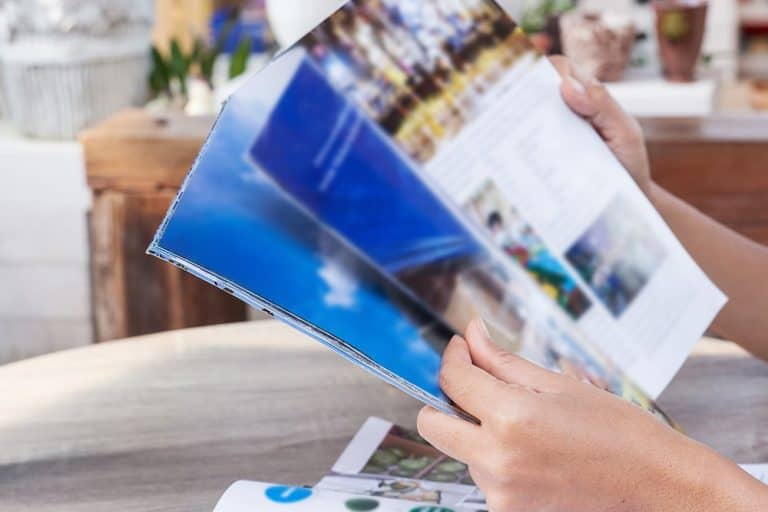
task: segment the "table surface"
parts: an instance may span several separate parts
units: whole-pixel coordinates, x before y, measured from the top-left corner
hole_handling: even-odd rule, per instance
[[[59,353],[0,368],[0,499],[3,511],[101,511],[210,512],[227,486],[238,478],[296,484],[313,484],[325,473],[366,417],[375,415],[412,427],[419,404],[346,362],[317,343],[275,322],[257,322],[176,332]],[[660,402],[693,436],[741,463],[768,462],[768,365],[756,361],[729,343],[704,341]]]

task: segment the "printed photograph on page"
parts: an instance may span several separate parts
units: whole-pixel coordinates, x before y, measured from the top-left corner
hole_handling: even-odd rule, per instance
[[[448,507],[462,507],[474,510],[484,510],[485,502],[471,478],[466,465],[443,454],[430,445],[415,430],[409,430],[377,418],[371,418],[363,425],[338,462],[334,465],[333,472],[322,479],[317,488],[322,490],[425,503],[433,503]]]

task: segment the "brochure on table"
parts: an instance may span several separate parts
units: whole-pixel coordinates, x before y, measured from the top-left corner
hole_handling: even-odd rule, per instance
[[[442,454],[426,443],[417,433],[377,418],[370,418],[355,436],[334,466],[331,474],[323,479],[314,489],[242,481],[231,486],[222,497],[214,512],[242,512],[256,510],[267,512],[294,512],[332,510],[346,510],[350,512],[390,511],[395,512],[452,512],[456,510],[487,510],[484,497],[471,480],[465,465]],[[768,484],[768,465],[748,465],[742,467],[760,481]]]
[[[459,414],[440,392],[437,376],[443,347],[474,315],[485,318],[499,343],[547,368],[574,374],[663,415],[652,405],[725,301],[722,295],[698,268],[596,133],[564,104],[559,93],[560,78],[547,60],[538,56],[512,20],[492,0],[353,0],[248,82],[230,99],[149,251],[301,329],[373,373],[438,409]]]

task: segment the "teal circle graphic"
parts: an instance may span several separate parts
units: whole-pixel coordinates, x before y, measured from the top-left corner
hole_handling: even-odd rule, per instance
[[[299,487],[279,486],[268,487],[265,493],[266,497],[271,501],[276,503],[287,504],[296,503],[307,499],[312,495],[312,491],[309,489]]]

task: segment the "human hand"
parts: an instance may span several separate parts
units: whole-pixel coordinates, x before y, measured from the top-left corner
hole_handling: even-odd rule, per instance
[[[624,111],[601,83],[594,79],[579,76],[571,66],[568,58],[556,56],[549,59],[563,78],[561,92],[565,101],[572,110],[590,122],[646,195],[652,200],[653,183],[644,135],[638,121]]]
[[[763,487],[736,466],[705,447],[683,436],[641,409],[579,380],[550,372],[501,350],[493,343],[481,321],[472,321],[466,334],[466,340],[456,337],[444,352],[441,385],[446,394],[462,408],[480,420],[480,426],[425,408],[419,416],[419,430],[422,436],[443,452],[467,464],[474,480],[485,494],[492,512],[598,512],[759,510],[755,505],[765,497]]]

